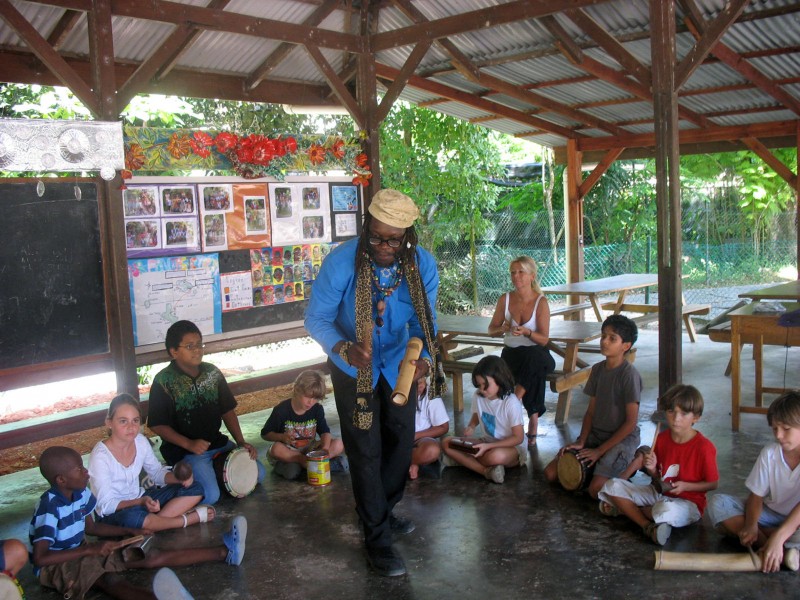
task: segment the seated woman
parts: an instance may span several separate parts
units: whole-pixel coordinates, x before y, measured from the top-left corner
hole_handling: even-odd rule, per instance
[[[548,303],[542,292],[537,280],[537,266],[534,260],[527,256],[519,256],[510,263],[510,275],[514,290],[503,295],[498,300],[492,320],[488,328],[488,334],[495,336],[504,336],[504,346],[501,356],[508,365],[515,379],[515,395],[521,399],[529,417],[527,436],[529,446],[535,446],[538,427],[538,419],[546,410],[544,401],[546,378],[555,368],[555,362],[548,349],[550,312]]]
[[[121,394],[112,399],[105,422],[110,431],[109,438],[97,443],[91,453],[89,461],[90,487],[97,500],[96,513],[100,522],[126,527],[141,528],[153,531],[184,527],[200,522],[206,522],[214,517],[214,508],[198,504],[203,498],[203,488],[193,480],[190,467],[182,464],[180,479],[168,468],[158,461],[147,438],[141,434],[141,415],[139,401],[127,394]],[[140,476],[143,469],[155,485],[146,490],[140,486]]]

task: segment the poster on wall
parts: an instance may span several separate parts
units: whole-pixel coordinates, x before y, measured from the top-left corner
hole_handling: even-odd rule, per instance
[[[322,243],[331,241],[330,216],[327,185],[314,183],[289,184],[285,183],[269,184],[270,211],[272,219],[272,236],[273,244],[278,245],[292,243]]]
[[[128,261],[129,284],[133,319],[134,341],[135,346],[163,343],[168,327],[179,320],[185,319],[193,321],[204,335],[221,332],[221,308],[219,262],[218,253],[201,255],[168,257],[153,259],[133,259]]]
[[[250,271],[233,272],[220,274],[220,280],[222,299],[222,311],[226,312],[253,307],[253,287]]]
[[[362,223],[361,192],[360,186],[347,183],[330,183],[330,212],[334,228],[331,238],[333,242],[342,241],[359,235]]]
[[[229,250],[258,248],[270,246],[272,242],[271,231],[270,212],[267,207],[267,183],[253,183],[251,184],[233,184],[233,211],[225,214],[227,243]]]

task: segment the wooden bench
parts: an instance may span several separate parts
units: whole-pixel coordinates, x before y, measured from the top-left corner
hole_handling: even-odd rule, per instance
[[[555,307],[551,307],[550,312],[550,316],[563,316],[565,319],[573,317],[578,313],[584,310],[588,310],[593,308],[591,302],[584,302],[582,303]]]
[[[632,319],[639,325],[654,321],[658,319],[659,306],[656,304],[640,304],[624,303],[620,305],[613,301],[603,303],[602,308],[608,310],[612,310],[618,313],[625,312],[640,313],[642,316]],[[684,304],[682,307],[682,315],[685,327],[691,342],[696,342],[696,333],[694,325],[691,319],[692,316],[704,315],[709,314],[711,307],[709,304]]]

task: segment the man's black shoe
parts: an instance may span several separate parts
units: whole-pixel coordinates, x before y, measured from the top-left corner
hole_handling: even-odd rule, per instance
[[[376,574],[386,577],[392,577],[406,575],[407,571],[403,560],[391,545],[383,547],[367,547],[367,557],[369,565]]]
[[[390,529],[393,533],[404,534],[409,534],[415,530],[415,526],[414,522],[407,518],[395,516],[394,514],[390,514],[389,519]]]

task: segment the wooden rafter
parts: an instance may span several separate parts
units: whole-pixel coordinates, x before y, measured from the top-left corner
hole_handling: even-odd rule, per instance
[[[602,176],[620,155],[624,150],[624,148],[616,148],[608,151],[603,158],[596,166],[590,174],[578,187],[578,194],[580,198],[584,198],[599,180]]]
[[[413,73],[416,68],[431,46],[432,40],[417,44],[412,51],[395,79],[382,99],[377,109],[377,121],[382,122],[388,114],[391,107],[401,93],[409,78]]]
[[[9,0],[0,0],[0,15],[5,21],[28,46],[36,56],[57,78],[61,84],[69,88],[88,109],[94,114],[98,114],[98,102],[91,88],[86,83],[47,42],[38,32],[12,4]]]
[[[569,129],[509,107],[487,100],[475,97],[468,93],[413,75],[408,82],[409,86],[428,91],[453,101],[467,103],[476,108],[535,127],[544,131],[570,139],[582,136]],[[399,74],[399,70],[380,64],[376,64],[376,73],[381,77],[392,80]]]
[[[651,78],[648,69],[643,65],[615,38],[610,34],[593,19],[583,11],[578,9],[566,10],[564,14],[593,39],[599,47],[603,49],[625,69],[629,71],[642,85],[649,88],[651,84]]]
[[[796,189],[798,183],[796,175],[768,149],[765,145],[755,138],[743,138],[742,141],[750,150],[758,156],[769,166],[783,179],[787,182],[792,189]]]
[[[82,12],[74,10],[66,10],[48,36],[47,41],[55,50],[59,49],[66,38],[73,29],[83,15]]]
[[[366,123],[365,116],[355,99],[337,73],[324,56],[319,48],[313,44],[307,43],[305,47],[311,57],[320,69],[341,104],[346,107],[351,116],[362,129],[366,129]]]
[[[248,91],[254,89],[287,57],[297,45],[285,42],[279,45],[253,72],[245,81],[245,86]],[[314,27],[318,25],[336,9],[340,4],[339,0],[325,0],[311,15],[302,22],[304,26]]]
[[[120,111],[117,107],[114,70],[115,66],[113,41],[112,22],[109,0],[94,0],[94,10],[87,14],[89,44],[92,69],[92,79],[94,90],[95,104],[94,113],[96,118],[103,120],[114,120],[118,118]]]
[[[730,0],[713,22],[706,27],[701,38],[697,40],[696,44],[681,61],[676,70],[676,89],[680,89],[699,66],[712,51],[746,7],[750,0]],[[694,0],[687,0],[689,4],[694,5]],[[702,21],[702,17],[697,15],[696,19]]]
[[[725,64],[743,76],[757,87],[796,114],[800,115],[800,103],[794,97],[787,93],[740,55],[721,42],[717,42],[710,51]],[[708,29],[706,24],[700,17],[694,16],[695,11],[689,11],[693,13],[687,20],[687,25],[696,39],[701,39]],[[683,0],[689,6],[694,6],[694,0]]]

